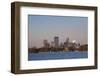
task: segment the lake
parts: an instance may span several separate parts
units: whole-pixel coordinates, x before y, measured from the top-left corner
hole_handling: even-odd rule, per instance
[[[83,51],[81,52],[77,51],[73,51],[75,52],[69,51],[70,52],[66,51],[68,52],[46,52],[32,53],[28,53],[28,59],[29,61],[34,60],[49,60],[62,59],[71,59],[84,58],[88,58],[88,51]]]

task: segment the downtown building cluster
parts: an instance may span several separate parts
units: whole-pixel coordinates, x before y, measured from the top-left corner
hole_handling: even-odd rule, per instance
[[[61,42],[60,43],[59,38],[58,36],[55,36],[53,41],[49,42],[47,41],[49,40],[43,40],[43,46],[39,48],[35,47],[35,46],[32,48],[27,49],[29,50],[29,52],[37,53],[40,52],[53,52],[66,51],[87,51],[88,49],[88,45],[87,44],[81,45],[79,44],[81,43],[79,43],[74,40],[71,42],[70,43],[69,38],[65,38],[67,39],[63,42]]]
[[[43,40],[43,44],[44,48],[51,48],[49,47],[54,48],[62,48],[67,49],[68,47],[79,48],[80,47],[80,43],[78,43],[75,41],[70,42],[68,37],[67,39],[66,37],[66,41],[65,42],[61,42],[60,44],[59,39],[59,38],[60,37],[56,36],[54,37],[54,41],[51,41],[51,43],[48,42],[48,40]]]

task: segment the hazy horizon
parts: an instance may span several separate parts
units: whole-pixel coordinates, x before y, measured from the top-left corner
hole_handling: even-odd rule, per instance
[[[49,43],[51,43],[51,41],[54,41],[54,37],[57,36],[59,37],[59,41],[62,42],[66,41],[66,38],[69,38],[70,42],[72,42],[74,40],[79,43],[82,44],[87,44],[88,42],[88,19],[87,17],[83,17],[67,16],[55,16],[39,15],[29,15],[28,18],[28,46],[29,48],[34,47],[34,46],[39,47],[43,46],[43,40],[48,40]]]

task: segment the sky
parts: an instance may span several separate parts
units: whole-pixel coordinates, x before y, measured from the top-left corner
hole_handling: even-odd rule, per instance
[[[58,16],[42,15],[29,15],[28,18],[28,47],[31,48],[35,46],[36,47],[42,47],[43,45],[43,40],[48,40],[48,42],[52,43],[50,42],[54,41],[54,37],[57,36],[59,37],[59,41],[60,43],[65,41],[67,37],[68,39],[69,37],[69,41],[72,42],[73,40],[81,44],[87,44],[88,42],[88,18],[86,17],[69,16]]]

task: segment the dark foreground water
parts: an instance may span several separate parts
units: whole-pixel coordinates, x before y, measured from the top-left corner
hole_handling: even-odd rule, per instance
[[[44,52],[34,53],[30,53],[28,54],[28,58],[29,62],[31,60],[49,60],[62,59],[70,59],[83,58],[88,58],[88,52],[86,51],[81,52],[75,51],[73,52]]]

